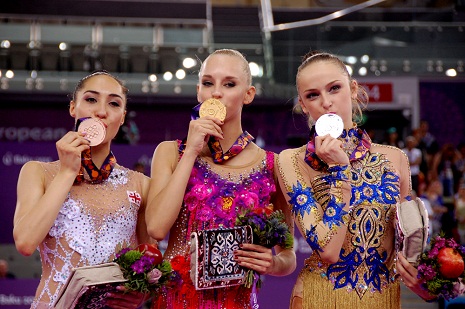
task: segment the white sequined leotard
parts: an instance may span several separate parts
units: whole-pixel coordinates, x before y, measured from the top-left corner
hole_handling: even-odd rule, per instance
[[[142,202],[141,195],[146,176],[123,167],[116,164],[108,179],[99,184],[93,184],[87,181],[77,185],[73,185],[56,219],[47,236],[39,246],[42,265],[42,276],[31,308],[51,308],[67,279],[73,267],[99,264],[111,261],[118,246],[127,247],[136,245],[136,229],[138,212]],[[46,187],[59,171],[60,163],[57,161],[50,163],[41,163],[45,171]]]

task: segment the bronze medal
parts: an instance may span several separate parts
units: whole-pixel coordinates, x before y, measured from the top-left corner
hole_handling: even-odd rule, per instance
[[[103,142],[104,139],[106,134],[106,130],[105,126],[102,121],[99,120],[94,118],[88,118],[79,124],[78,132],[85,133],[85,138],[90,141],[90,146],[94,146],[98,145]]]
[[[226,108],[224,104],[220,101],[216,99],[212,98],[205,100],[201,105],[199,111],[199,115],[200,117],[211,116],[219,119],[224,122],[226,115]]]

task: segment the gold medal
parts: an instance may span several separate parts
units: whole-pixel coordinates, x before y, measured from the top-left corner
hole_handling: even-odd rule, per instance
[[[224,104],[220,101],[216,99],[212,98],[205,100],[200,107],[199,111],[199,115],[200,117],[211,116],[219,119],[224,122],[226,115],[226,108]]]
[[[98,145],[103,142],[104,139],[106,134],[106,130],[105,126],[102,121],[99,120],[94,118],[89,118],[81,122],[79,126],[78,131],[85,134],[84,138],[85,138],[90,141],[90,146],[94,146]]]

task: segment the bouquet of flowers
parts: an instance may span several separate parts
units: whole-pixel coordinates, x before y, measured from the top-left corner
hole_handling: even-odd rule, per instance
[[[163,286],[167,286],[176,281],[177,274],[172,269],[170,262],[163,260],[161,252],[156,246],[149,244],[140,244],[136,249],[124,248],[117,253],[114,260],[120,267],[123,273],[124,278],[128,280],[125,284],[126,288],[131,291],[138,291],[144,293],[150,293],[152,296],[157,294]]]
[[[282,211],[278,210],[270,213],[254,211],[248,211],[237,216],[236,225],[241,226],[250,225],[253,232],[253,243],[269,248],[271,248],[278,245],[285,249],[292,248],[294,239],[285,221],[285,217]],[[244,286],[248,288],[252,287],[255,280],[256,282],[256,287],[260,288],[262,283],[259,275],[252,270],[247,270]]]
[[[446,239],[442,235],[438,235],[431,239],[431,249],[421,254],[418,269],[418,277],[423,281],[422,286],[428,290],[431,295],[448,300],[455,298],[465,292],[465,284],[464,280],[465,276],[464,267],[465,247],[460,245],[453,239]]]

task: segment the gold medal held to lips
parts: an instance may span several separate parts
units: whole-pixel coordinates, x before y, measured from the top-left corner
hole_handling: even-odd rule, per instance
[[[102,121],[99,120],[94,118],[88,118],[80,123],[79,126],[78,131],[82,133],[85,133],[85,138],[90,141],[90,146],[94,146],[98,145],[103,142],[104,139],[106,134],[106,128]]]
[[[224,122],[226,115],[226,108],[224,104],[220,101],[216,99],[212,98],[205,100],[201,105],[199,111],[199,115],[200,117],[211,116],[219,119]]]

